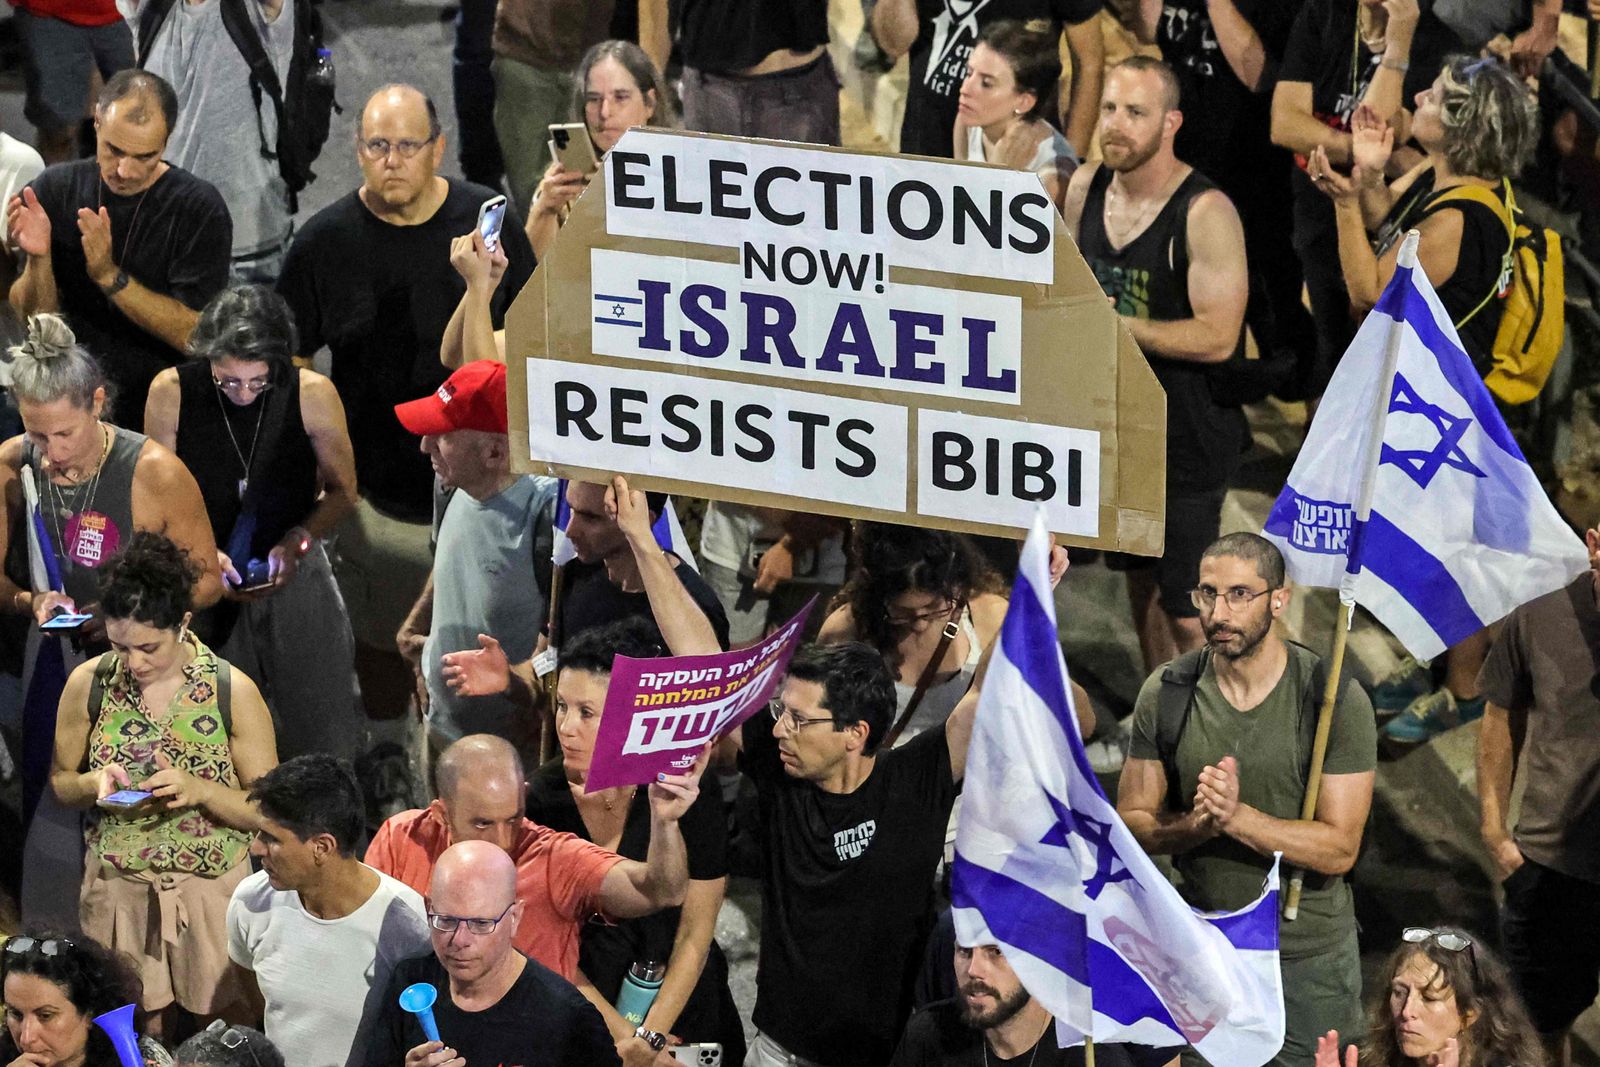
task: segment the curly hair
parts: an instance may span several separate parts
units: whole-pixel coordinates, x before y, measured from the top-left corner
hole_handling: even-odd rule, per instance
[[[1516,177],[1536,148],[1540,129],[1537,104],[1525,85],[1495,59],[1458,55],[1450,58],[1441,71],[1440,121],[1444,131],[1443,155],[1455,174],[1496,181]]]
[[[1040,117],[1053,101],[1053,94],[1062,73],[1058,36],[1052,21],[1041,19],[1029,20],[1003,19],[989,25],[979,33],[977,43],[985,45],[1006,61],[1011,68],[1017,91],[1035,94],[1035,102],[1024,117],[1031,119]]]
[[[652,658],[667,655],[654,624],[636,616],[586,630],[564,643],[560,650],[558,666],[561,671],[576,670],[599,676],[609,676],[616,656],[621,655],[633,658]]]
[[[138,1004],[142,996],[142,985],[131,961],[83,935],[68,937],[55,931],[32,929],[22,934],[38,943],[56,942],[54,954],[44,953],[37,945],[25,951],[0,951],[0,985],[11,975],[29,975],[55,984],[79,1013],[89,1018],[131,1003]],[[86,1049],[86,1067],[112,1067],[120,1062],[107,1035],[97,1027],[91,1026]],[[9,1062],[20,1055],[7,1028],[0,1028],[0,1061]],[[7,941],[8,946],[16,942],[14,938]]]
[[[1453,993],[1461,1016],[1475,1015],[1463,1032],[1461,1055],[1462,1067],[1540,1067],[1545,1061],[1542,1045],[1525,1009],[1515,991],[1507,968],[1482,942],[1456,927],[1439,927],[1427,941],[1400,944],[1388,960],[1375,987],[1377,992],[1370,1011],[1370,1029],[1361,1049],[1361,1062],[1379,1067],[1401,1067],[1408,1061],[1399,1048],[1389,991],[1396,976],[1415,958],[1422,957],[1436,968],[1425,994],[1433,998]],[[1471,942],[1466,951],[1450,951],[1438,944],[1438,936],[1452,933]]]
[[[911,592],[938,595],[954,602],[981,592],[992,592],[996,578],[966,538],[948,531],[860,521],[853,531],[853,571],[836,601],[850,607],[857,635],[897,667],[897,646],[902,635],[890,622],[890,606],[897,597]]]
[[[162,534],[151,531],[136,531],[123,549],[103,567],[100,577],[101,609],[106,618],[132,620],[165,630],[177,630],[192,608],[194,583],[199,579],[200,571],[187,552]]]

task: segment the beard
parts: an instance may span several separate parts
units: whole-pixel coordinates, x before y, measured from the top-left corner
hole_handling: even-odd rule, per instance
[[[1016,1015],[1031,999],[1030,994],[1020,984],[1010,996],[1002,996],[998,991],[983,983],[973,981],[962,987],[961,1020],[967,1027],[974,1029],[989,1029],[1002,1025]],[[985,994],[995,999],[995,1006],[985,1011],[976,1010],[964,997],[969,994]]]
[[[1263,612],[1260,621],[1231,621],[1227,624],[1214,623],[1204,626],[1205,636],[1215,655],[1231,660],[1246,658],[1254,653],[1271,629],[1273,619],[1271,613]]]
[[[1137,169],[1155,156],[1160,148],[1161,142],[1159,136],[1143,144],[1135,142],[1116,142],[1106,143],[1102,138],[1102,152],[1104,165],[1115,173],[1126,173]]]

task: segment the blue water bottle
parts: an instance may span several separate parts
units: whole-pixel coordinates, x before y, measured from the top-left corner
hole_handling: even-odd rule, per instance
[[[636,1027],[642,1024],[660,990],[665,974],[665,964],[647,960],[635,962],[624,977],[615,1006],[620,1015],[632,1025]]]

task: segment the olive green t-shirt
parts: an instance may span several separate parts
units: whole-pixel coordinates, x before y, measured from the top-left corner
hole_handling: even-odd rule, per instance
[[[1193,706],[1177,746],[1176,760],[1183,811],[1192,809],[1200,771],[1232,754],[1239,764],[1240,802],[1285,821],[1299,819],[1306,788],[1305,766],[1311,742],[1311,723],[1301,730],[1302,705],[1317,662],[1314,654],[1291,643],[1284,673],[1270,695],[1248,712],[1237,711],[1221,693],[1209,663],[1196,688]],[[1259,895],[1272,860],[1223,833],[1196,848],[1173,856],[1180,892],[1191,905],[1207,911],[1231,911],[1247,905]],[[1280,923],[1280,952],[1284,957],[1299,958],[1331,950],[1354,928],[1354,910],[1346,879],[1307,872],[1297,920]],[[1370,700],[1359,684],[1346,684],[1331,727],[1323,773],[1335,775],[1373,771],[1376,763],[1376,725]],[[1147,678],[1135,705],[1130,757],[1159,761],[1157,712],[1163,667]],[[1281,871],[1287,889],[1288,869]]]

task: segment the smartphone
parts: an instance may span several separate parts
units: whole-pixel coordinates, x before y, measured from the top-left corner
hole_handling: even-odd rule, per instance
[[[599,169],[599,161],[585,123],[553,124],[549,126],[551,152],[565,169],[589,175]]]
[[[239,592],[254,592],[271,587],[273,583],[270,571],[270,561],[266,559],[250,559],[240,571],[241,583],[234,588]]]
[[[100,800],[99,804],[110,807],[122,807],[129,808],[134,807],[151,798],[153,794],[147,791],[132,789],[125,789],[111,794]]]
[[[80,614],[76,613],[63,612],[58,614],[41,624],[40,629],[47,632],[59,632],[74,631],[80,628],[94,616],[89,613]]]
[[[722,1046],[718,1043],[697,1043],[670,1046],[666,1051],[681,1063],[687,1064],[691,1067],[720,1067],[722,1056]]]
[[[492,252],[498,248],[506,209],[506,198],[503,194],[488,199],[481,205],[478,217],[477,227],[487,249]]]

